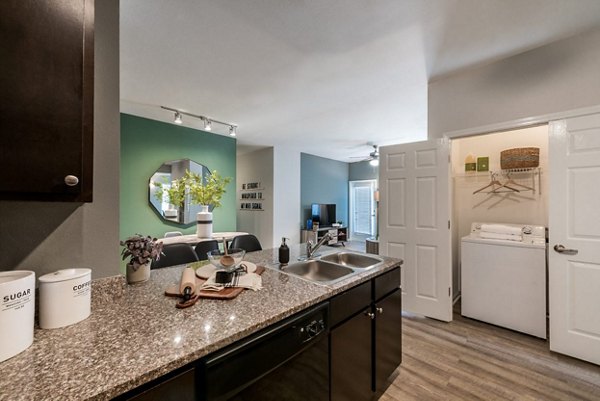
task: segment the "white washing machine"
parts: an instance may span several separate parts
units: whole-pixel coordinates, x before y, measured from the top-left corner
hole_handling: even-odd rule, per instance
[[[546,318],[547,314],[546,301],[546,227],[540,226],[505,224],[501,225],[520,228],[522,233],[522,241],[480,238],[481,223],[472,223],[470,235],[463,237],[461,245],[461,315],[546,339]]]

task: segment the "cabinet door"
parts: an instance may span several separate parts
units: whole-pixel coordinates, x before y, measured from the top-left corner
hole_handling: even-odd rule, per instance
[[[139,394],[126,399],[129,401],[154,401],[158,400],[163,401],[195,401],[195,369],[191,369],[152,387]]]
[[[0,169],[2,173],[0,180],[0,199],[79,201],[92,201],[93,110],[93,0],[59,0],[47,1],[25,0],[2,0],[0,5],[0,85],[2,92],[0,99]],[[78,183],[72,178],[65,180],[67,176],[77,177]]]
[[[402,324],[401,307],[401,301],[402,297],[400,289],[396,291],[375,304],[375,390],[381,390],[385,384],[387,379],[400,364],[402,359],[402,339],[401,328]]]
[[[370,400],[372,393],[371,389],[372,377],[372,357],[371,338],[373,320],[369,317],[370,309],[366,309],[332,331],[330,335],[331,375],[331,401],[353,401]]]

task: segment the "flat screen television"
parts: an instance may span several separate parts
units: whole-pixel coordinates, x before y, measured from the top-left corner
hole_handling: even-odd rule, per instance
[[[322,204],[312,203],[312,222],[318,222],[321,227],[326,227],[330,226],[334,223],[336,223],[336,204]]]

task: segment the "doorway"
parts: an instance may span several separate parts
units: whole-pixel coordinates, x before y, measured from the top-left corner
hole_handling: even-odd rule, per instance
[[[465,137],[452,138],[451,143],[452,211],[452,255],[453,297],[455,301],[461,296],[461,239],[470,234],[472,222],[491,223],[524,224],[548,227],[548,124]],[[501,164],[501,152],[508,149],[534,147],[539,149],[539,164],[537,168],[523,169],[503,170]],[[519,190],[513,191],[495,187],[484,188],[492,181],[492,177],[502,184],[506,184],[510,180],[516,182],[516,186],[508,186]],[[475,162],[475,171],[468,170],[467,162]],[[487,159],[487,163],[483,166],[480,159]]]
[[[375,236],[376,230],[376,211],[375,194],[377,187],[377,180],[361,180],[359,181],[349,181],[349,204],[350,208],[349,229],[349,235],[351,240],[355,240],[362,241]]]

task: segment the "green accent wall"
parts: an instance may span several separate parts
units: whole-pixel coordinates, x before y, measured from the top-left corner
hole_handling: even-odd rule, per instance
[[[149,180],[156,170],[166,161],[188,158],[206,166],[212,171],[217,170],[221,176],[234,178],[227,186],[227,191],[222,199],[222,206],[213,211],[213,231],[236,231],[236,140],[230,137],[126,114],[121,114],[120,224],[120,238],[124,239],[129,236],[136,233],[161,237],[168,231],[182,231],[185,235],[197,232],[195,223],[183,226],[162,220],[151,207],[148,200]]]

